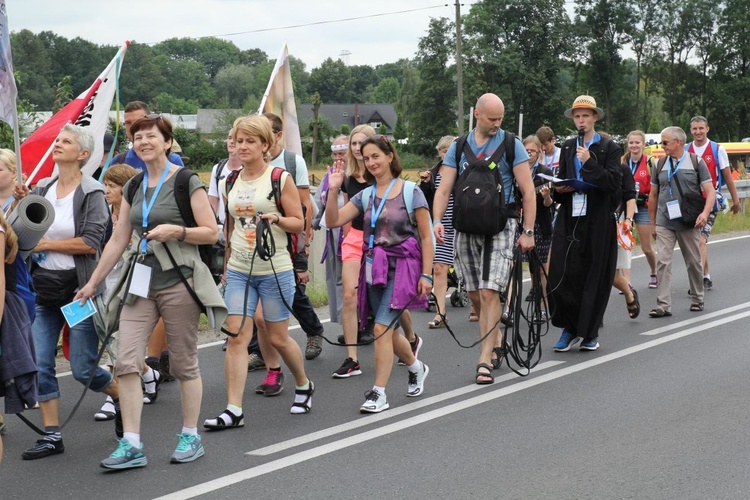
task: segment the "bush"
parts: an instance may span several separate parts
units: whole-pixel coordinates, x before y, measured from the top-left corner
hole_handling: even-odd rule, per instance
[[[424,156],[409,152],[402,153],[399,153],[400,162],[404,170],[424,170],[430,168],[434,164],[433,160]]]
[[[223,140],[209,140],[200,138],[197,132],[188,130],[183,128],[175,128],[175,138],[182,147],[185,164],[194,171],[200,171],[209,170],[221,159],[227,157],[226,145]]]

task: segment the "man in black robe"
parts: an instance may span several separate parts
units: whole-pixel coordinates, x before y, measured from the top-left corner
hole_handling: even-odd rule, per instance
[[[597,107],[593,97],[581,95],[563,115],[573,119],[579,137],[565,141],[562,149],[558,177],[562,179],[577,179],[593,186],[556,185],[554,198],[560,205],[553,236],[548,285],[552,324],[563,329],[560,339],[554,346],[554,350],[560,352],[567,351],[580,340],[580,350],[595,350],[599,348],[598,333],[607,305],[615,274],[617,251],[615,209],[619,200],[621,181],[619,145],[595,131],[595,123],[603,117],[604,111]]]

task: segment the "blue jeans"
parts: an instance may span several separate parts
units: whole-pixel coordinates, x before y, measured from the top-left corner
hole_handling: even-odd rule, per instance
[[[259,300],[262,304],[264,320],[271,322],[279,322],[289,319],[291,315],[284,302],[291,307],[294,301],[295,287],[295,278],[293,270],[281,272],[276,275],[272,274],[266,275],[256,275],[250,276],[228,268],[226,275],[225,301],[227,306],[229,315],[242,315],[245,310],[250,318],[254,317]],[[247,290],[247,307],[245,308],[245,294]],[[249,287],[246,286],[249,278],[250,283]]]
[[[32,326],[32,333],[36,354],[39,384],[39,401],[43,402],[60,397],[59,387],[56,377],[55,360],[58,342],[62,328],[65,323],[64,316],[59,308],[43,306],[36,304],[36,317]],[[83,384],[87,382],[93,368],[96,371],[89,388],[96,392],[101,392],[109,386],[113,379],[111,374],[97,365],[97,359],[99,340],[94,327],[93,318],[88,318],[70,329],[69,344],[69,353],[71,370],[75,379]]]

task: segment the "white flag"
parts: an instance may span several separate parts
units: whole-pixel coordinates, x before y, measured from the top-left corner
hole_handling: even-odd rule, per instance
[[[0,119],[6,122],[12,127],[16,127],[16,107],[17,89],[13,69],[8,21],[5,0],[0,0]]]

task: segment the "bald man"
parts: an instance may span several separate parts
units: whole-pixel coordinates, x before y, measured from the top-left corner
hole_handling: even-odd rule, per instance
[[[477,384],[490,384],[494,382],[491,363],[493,348],[497,345],[505,345],[500,338],[501,293],[505,293],[509,281],[515,235],[519,220],[509,217],[505,228],[492,237],[455,232],[456,263],[466,283],[466,287],[473,305],[479,316],[479,328],[480,338],[490,332],[482,342],[475,380]],[[520,140],[516,138],[514,142],[515,157],[513,165],[508,165],[505,152],[497,162],[502,180],[506,206],[514,208],[514,179],[523,200],[523,228],[516,244],[525,252],[534,247],[534,227],[536,211],[536,199],[527,154]],[[477,126],[466,135],[465,148],[470,148],[478,160],[488,160],[504,142],[506,133],[501,127],[505,111],[503,102],[497,95],[488,93],[481,96],[477,101],[474,113]],[[444,229],[441,222],[457,177],[463,173],[468,164],[464,148],[457,166],[457,144],[464,141],[460,139],[449,146],[441,170],[442,181],[435,194],[433,209],[434,230],[437,241],[443,243]],[[486,251],[490,253],[489,258],[485,258]]]

